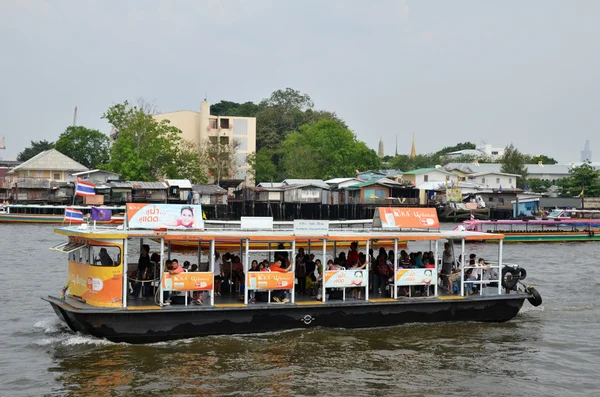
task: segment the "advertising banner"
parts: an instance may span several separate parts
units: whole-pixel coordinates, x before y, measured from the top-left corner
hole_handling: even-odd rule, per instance
[[[288,289],[294,289],[294,273],[290,272],[248,272],[247,279],[247,285],[249,290],[265,290],[269,289],[273,290]]]
[[[325,271],[325,288],[335,288],[358,287],[366,287],[367,285],[369,275],[367,271],[363,269],[356,269],[352,270],[343,270]]]
[[[462,189],[460,188],[450,188],[446,189],[446,198],[447,202],[456,203],[462,203]]]
[[[213,285],[214,275],[212,272],[185,272],[177,274],[164,274],[162,280],[162,289],[168,291],[207,291],[212,290]]]
[[[440,227],[436,209],[434,208],[406,208],[384,207],[379,207],[375,213],[374,222],[374,227],[391,228],[426,228],[439,229]]]
[[[128,227],[131,229],[161,229],[159,228],[186,230],[187,229],[204,229],[204,224],[201,205],[159,204],[150,204],[128,203],[127,208]]]
[[[434,278],[435,269],[400,269],[396,271],[396,279],[397,285],[402,286],[427,285],[431,285],[435,284],[435,276]]]
[[[122,290],[123,292],[122,270],[121,266],[112,267],[104,266],[95,266],[69,261],[68,264],[68,290],[69,294],[80,297],[90,304],[95,306],[106,307],[118,307],[122,306]]]

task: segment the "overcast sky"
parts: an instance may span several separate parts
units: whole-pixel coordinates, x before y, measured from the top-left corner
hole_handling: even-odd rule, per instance
[[[0,151],[0,157],[10,161],[33,140],[55,140],[72,121],[74,106],[79,106],[78,124],[108,132],[110,128],[100,115],[112,104],[141,97],[155,102],[160,111],[197,110],[206,92],[210,101],[259,101],[277,89],[291,87],[311,96],[317,108],[335,111],[360,138],[376,151],[380,136],[384,141],[386,154],[394,155],[396,135],[399,153],[410,153],[411,134],[415,135],[417,153],[431,152],[463,140],[503,147],[512,142],[523,152],[551,155],[561,162],[579,161],[585,140],[590,138],[593,160],[600,160],[600,115],[598,101],[600,91],[600,1],[507,0],[503,1],[301,0],[82,1],[0,0],[0,102],[1,136],[5,136],[7,149]]]

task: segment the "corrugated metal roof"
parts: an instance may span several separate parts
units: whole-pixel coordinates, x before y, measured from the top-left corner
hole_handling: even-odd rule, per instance
[[[129,182],[117,181],[113,181],[115,182],[111,182],[107,184],[111,186],[114,188],[118,188],[131,189],[131,183]]]
[[[17,166],[10,171],[10,173],[20,170],[46,170],[69,171],[73,171],[77,172],[82,171],[87,171],[88,168],[58,151],[54,149],[48,150],[38,154],[27,161]]]
[[[168,188],[167,184],[163,182],[158,182],[154,181],[150,182],[146,181],[129,181],[130,186],[134,189],[139,189],[160,190],[167,190]],[[177,186],[179,185],[174,185]]]
[[[403,175],[416,175],[429,172],[438,171],[445,174],[452,174],[442,167],[431,167],[429,168],[421,168],[409,171],[404,172]]]
[[[318,187],[329,190],[330,186],[323,181],[324,180],[318,179],[287,179],[283,181],[284,186],[285,185],[296,185],[309,186],[307,185]]]
[[[279,187],[283,186],[283,183],[279,182],[262,182],[255,186],[258,187]]]
[[[200,194],[207,194],[212,195],[210,194],[219,195],[223,195],[227,194],[227,190],[224,189],[217,185],[212,184],[214,185],[193,185],[193,188],[192,188],[194,192],[198,192]]]
[[[383,185],[389,187],[398,187],[403,186],[402,184],[387,178],[375,178],[365,181],[364,181],[347,187],[351,190],[359,189],[363,187],[378,184]]]
[[[190,181],[186,179],[165,179],[165,183],[166,182],[168,186],[176,186],[183,189],[192,189],[192,185]]]

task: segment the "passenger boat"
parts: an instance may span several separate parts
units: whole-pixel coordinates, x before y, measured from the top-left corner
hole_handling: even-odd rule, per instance
[[[65,242],[51,249],[67,253],[68,281],[61,295],[44,297],[71,330],[117,342],[146,343],[217,334],[243,334],[319,327],[352,328],[391,326],[416,322],[476,321],[503,322],[515,318],[526,299],[538,306],[542,298],[534,288],[524,286],[519,275],[525,271],[504,266],[502,256],[503,235],[466,231],[441,231],[434,208],[379,208],[370,226],[357,230],[332,230],[327,221],[295,220],[292,228],[277,230],[265,228],[250,219],[237,230],[216,228],[203,223],[200,206],[128,204],[126,222],[123,228],[79,226],[54,229],[66,238]],[[293,260],[289,271],[249,272],[250,262],[281,250],[278,245],[284,242],[290,259],[295,255],[296,242],[301,239],[321,242],[322,249],[313,253],[325,264],[329,257],[327,242],[362,242],[367,253],[370,247],[380,248],[374,241],[393,241],[392,248],[399,258],[398,241],[406,241],[419,246],[428,245],[435,254],[434,268],[416,269],[394,269],[386,286],[390,294],[378,294],[370,290],[369,263],[362,269],[341,270],[333,269],[321,272],[321,295],[318,300],[295,291],[295,264]],[[485,269],[495,269],[498,275],[493,279],[464,281],[457,295],[444,291],[438,279],[442,243],[461,240],[461,257],[465,259],[465,241],[474,240],[499,240],[498,259],[485,265]],[[216,297],[214,277],[216,245],[222,242],[240,244],[245,286],[240,301],[226,293]],[[160,271],[151,283],[157,285],[153,301],[138,301],[129,297],[130,283],[127,276],[135,265],[137,246],[159,238]],[[165,261],[175,255],[172,242],[193,241],[198,245],[198,263],[202,260],[201,244],[209,245],[206,255],[208,270],[203,272],[186,272],[175,274],[165,271]],[[188,304],[189,293],[204,293],[204,305]],[[428,292],[422,296],[400,296],[402,291],[416,289]],[[269,243],[278,246],[271,249],[254,249],[252,243]],[[271,302],[271,293],[290,296],[279,303]],[[193,221],[176,218],[192,207]],[[363,293],[364,300],[351,299],[349,288]],[[480,287],[477,294],[467,295],[464,290],[470,285]],[[165,294],[183,294],[171,298],[172,304],[166,306]],[[465,263],[458,274],[461,280],[465,279]],[[259,295],[268,299],[260,303]],[[251,294],[258,302],[252,303]]]
[[[69,223],[64,221],[65,209],[70,208],[81,211],[86,215],[90,213],[92,206],[85,206],[49,205],[9,204],[4,206],[0,212],[0,223],[31,223],[58,224]],[[98,224],[109,224],[118,225],[123,224],[125,208],[125,206],[102,206],[98,208],[110,210],[113,214],[110,220],[106,221],[97,221]]]
[[[499,233],[504,235],[504,241],[509,242],[571,242],[594,241],[600,240],[600,211],[592,210],[576,210],[556,209],[543,218],[506,220],[482,220],[474,219],[466,221],[454,229],[495,234]],[[484,241],[497,241],[488,239]]]

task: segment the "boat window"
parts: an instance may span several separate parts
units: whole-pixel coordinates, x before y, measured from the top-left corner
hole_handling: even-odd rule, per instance
[[[52,247],[50,249],[65,253],[70,253],[79,249],[83,247],[87,244],[84,242],[68,242],[66,243],[62,243]]]
[[[563,212],[560,210],[555,210],[551,212],[551,213],[547,216],[551,218],[553,217],[557,217]]]
[[[91,245],[90,248],[90,258],[93,258],[90,265],[99,266],[119,266],[120,262],[121,254],[120,248],[115,246],[101,246]]]

